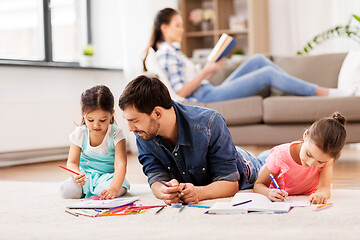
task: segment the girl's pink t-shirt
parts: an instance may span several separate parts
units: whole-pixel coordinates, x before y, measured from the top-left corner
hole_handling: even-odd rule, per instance
[[[293,159],[290,154],[290,146],[301,143],[298,141],[295,142],[279,145],[271,149],[271,153],[266,160],[266,165],[269,170],[275,174],[274,176],[278,184],[281,189],[286,191],[291,195],[303,194],[308,195],[314,193],[317,189],[318,184],[321,170],[326,164],[321,167],[312,167],[306,168],[301,165],[297,164]],[[269,188],[275,188],[272,182]]]

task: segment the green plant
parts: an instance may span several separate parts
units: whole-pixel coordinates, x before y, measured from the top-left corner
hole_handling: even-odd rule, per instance
[[[352,21],[353,17],[354,18],[359,22],[360,22],[360,17],[356,15],[352,15],[349,20],[348,24],[344,25],[339,25],[332,28],[317,35],[310,41],[306,43],[302,50],[297,52],[297,55],[301,55],[305,53],[309,53],[315,46],[320,44],[325,41],[336,37],[349,37],[349,38],[354,40],[360,44],[360,27],[351,25]]]
[[[93,56],[94,52],[94,49],[92,45],[90,44],[86,46],[83,50],[83,55],[88,56]]]
[[[235,48],[233,52],[233,54],[243,55],[244,54],[244,50],[241,48]]]

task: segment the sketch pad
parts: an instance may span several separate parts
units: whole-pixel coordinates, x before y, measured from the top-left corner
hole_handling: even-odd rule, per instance
[[[68,205],[67,208],[102,208],[106,209],[120,206],[125,205],[136,201],[140,198],[138,197],[129,197],[127,198],[117,198],[109,200],[100,200],[84,199],[79,202]]]

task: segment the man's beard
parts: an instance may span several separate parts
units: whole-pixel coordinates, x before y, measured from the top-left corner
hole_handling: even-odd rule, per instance
[[[136,132],[139,134],[139,132],[141,133],[145,133],[145,134],[141,136],[139,135],[139,137],[146,141],[149,141],[155,139],[158,134],[158,133],[160,126],[160,125],[155,119],[151,118],[149,130],[147,132],[143,131],[135,131]]]

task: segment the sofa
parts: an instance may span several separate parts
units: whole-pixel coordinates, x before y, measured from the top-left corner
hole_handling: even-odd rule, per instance
[[[287,95],[275,89],[267,89],[258,95],[250,97],[226,101],[210,103],[191,103],[191,104],[205,107],[217,110],[224,117],[235,144],[243,146],[245,145],[272,146],[302,138],[303,132],[315,121],[320,118],[331,115],[333,112],[338,111],[347,118],[347,143],[360,143],[360,97],[339,97],[335,98],[327,97],[313,97],[295,96]],[[288,73],[306,81],[314,83],[324,87],[336,88],[340,69],[347,53],[337,53],[335,54],[329,54],[306,56],[293,56],[289,57],[277,56],[267,56],[274,62]],[[240,64],[240,63],[229,60],[226,64],[223,72],[215,75],[211,81],[215,85],[217,85]],[[165,75],[158,70],[150,67],[149,71],[157,74],[162,81],[170,88]],[[175,94],[171,92],[172,96]]]

